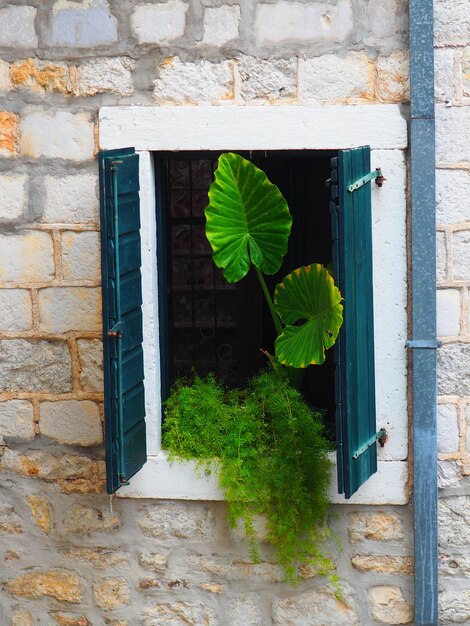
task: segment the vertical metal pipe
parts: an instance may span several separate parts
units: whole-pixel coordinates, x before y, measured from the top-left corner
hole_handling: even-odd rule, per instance
[[[437,439],[436,326],[435,173],[434,55],[433,40],[433,0],[409,0],[410,32],[411,127],[410,132],[411,162],[411,252],[412,274],[412,356],[413,423],[414,521],[415,588],[415,626],[438,626],[437,467]]]

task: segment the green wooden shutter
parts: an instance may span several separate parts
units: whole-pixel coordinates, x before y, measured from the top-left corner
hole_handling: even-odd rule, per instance
[[[143,349],[140,231],[139,174],[139,158],[131,148],[122,150],[104,151],[100,154],[100,181],[103,319],[105,418],[105,438],[108,493],[112,493],[131,478],[146,462],[146,448]]]
[[[369,477],[377,471],[377,460],[374,353],[372,248],[371,181],[352,191],[347,187],[370,172],[370,147],[361,147],[348,150],[339,150],[337,158],[332,159],[332,179],[333,263],[334,273],[344,300],[344,321],[335,350],[336,368],[336,422],[338,449],[338,480],[339,492],[350,498]]]

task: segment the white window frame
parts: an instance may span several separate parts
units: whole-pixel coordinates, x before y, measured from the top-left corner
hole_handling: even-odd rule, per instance
[[[386,427],[390,438],[384,448],[379,448],[378,472],[371,477],[349,501],[337,493],[336,472],[333,477],[330,493],[331,502],[357,504],[404,504],[408,502],[408,442],[406,341],[407,321],[406,204],[406,169],[407,125],[398,105],[368,105],[300,106],[142,106],[104,107],[99,112],[99,149],[135,148],[140,155],[140,182],[144,339],[144,356],[148,461],[127,486],[121,487],[117,493],[118,497],[212,500],[224,499],[215,476],[198,476],[191,462],[170,464],[161,445],[161,417],[156,249],[157,242],[155,213],[156,201],[153,154],[161,151],[252,150],[332,150],[371,145],[372,168],[381,167],[387,180],[382,190],[373,185],[374,312],[377,424],[378,428]]]

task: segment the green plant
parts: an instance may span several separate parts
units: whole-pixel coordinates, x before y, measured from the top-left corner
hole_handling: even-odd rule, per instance
[[[280,363],[292,368],[304,368],[312,364],[322,364],[325,359],[325,350],[334,344],[342,323],[342,313],[341,296],[329,272],[319,264],[300,267],[289,274],[276,286],[273,300],[269,293],[263,274],[274,275],[279,271],[287,248],[292,222],[289,208],[279,189],[269,181],[265,173],[249,161],[237,154],[228,153],[220,155],[214,181],[209,190],[209,205],[205,208],[206,222],[206,235],[212,247],[214,264],[221,269],[228,282],[237,282],[246,276],[252,264],[255,269],[272,316],[278,337],[275,343],[275,354]]]
[[[297,568],[299,564],[310,564],[319,572],[327,574],[332,572],[332,562],[326,552],[325,543],[329,536],[326,520],[328,505],[327,491],[330,480],[330,462],[328,456],[331,447],[325,436],[321,413],[310,409],[298,391],[290,386],[281,368],[260,373],[245,389],[225,390],[212,376],[202,379],[196,375],[193,381],[179,380],[166,403],[163,444],[170,452],[170,459],[196,459],[200,468],[211,472],[217,459],[216,471],[228,505],[229,521],[233,527],[241,517],[254,561],[259,560],[258,538],[253,523],[254,515],[265,515],[267,528],[267,541],[274,545],[277,562],[283,567],[287,579],[294,584],[298,577]]]

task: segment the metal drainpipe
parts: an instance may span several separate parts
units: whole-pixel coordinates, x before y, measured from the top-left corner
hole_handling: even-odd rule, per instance
[[[433,0],[410,0],[409,5],[411,108],[410,146],[411,150],[411,252],[412,274],[412,337],[407,346],[412,349],[413,433],[413,477],[415,586],[415,626],[436,626],[438,622],[437,451],[436,419],[437,409],[436,356],[436,303],[435,198],[435,127],[434,92]]]

